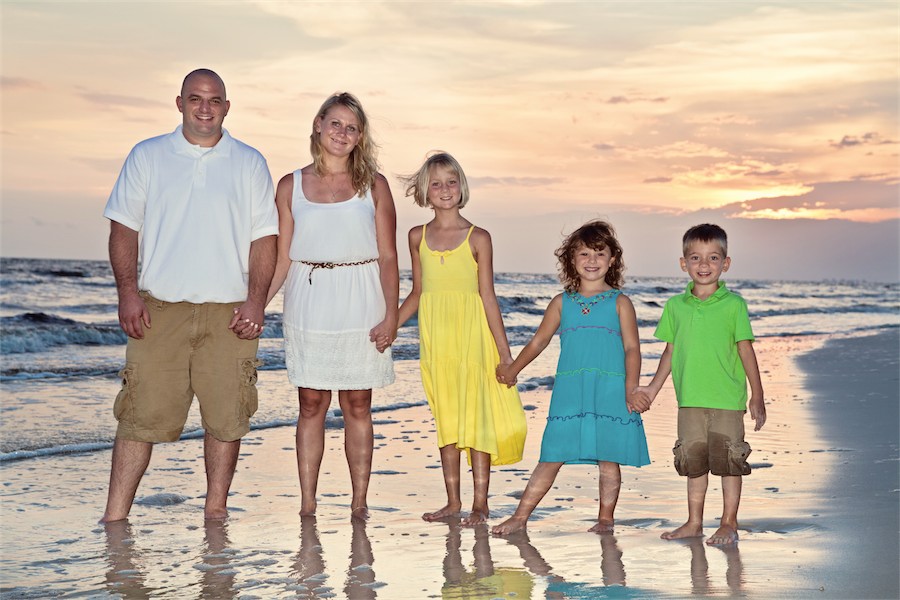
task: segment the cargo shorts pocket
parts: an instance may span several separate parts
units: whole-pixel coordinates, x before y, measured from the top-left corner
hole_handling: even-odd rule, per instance
[[[748,456],[751,452],[751,448],[749,444],[744,441],[729,443],[728,450],[728,474],[733,476],[744,475],[749,475],[751,472],[751,468],[747,461]]]
[[[120,390],[114,402],[113,411],[116,420],[120,422],[133,423],[133,403],[136,391],[137,381],[137,365],[133,363],[127,363],[125,368],[119,371],[118,375],[122,381]]]
[[[256,385],[258,378],[257,369],[263,362],[255,358],[245,358],[240,360],[240,383],[242,416],[249,419],[258,409],[258,392]]]
[[[682,441],[679,438],[673,448],[674,462],[674,466],[678,474],[682,476],[688,476],[689,472],[688,463],[688,458],[687,453]]]

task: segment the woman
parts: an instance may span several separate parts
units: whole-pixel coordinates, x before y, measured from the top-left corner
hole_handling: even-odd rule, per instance
[[[315,514],[318,476],[324,450],[325,419],[331,400],[331,390],[337,390],[344,420],[345,448],[352,484],[351,515],[364,520],[368,517],[366,498],[373,452],[371,389],[393,383],[394,375],[389,347],[397,332],[399,281],[396,247],[396,218],[393,200],[387,181],[377,170],[375,150],[364,111],[358,100],[347,92],[328,97],[314,119],[309,143],[314,162],[281,178],[275,194],[279,217],[278,259],[269,301],[286,280],[284,299],[284,338],[288,378],[298,389],[300,407],[296,433],[296,449],[301,490],[301,516]]]

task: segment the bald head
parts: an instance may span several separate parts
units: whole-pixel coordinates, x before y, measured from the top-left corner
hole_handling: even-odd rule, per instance
[[[210,78],[216,81],[218,85],[220,85],[222,90],[223,98],[225,97],[225,84],[221,77],[215,72],[209,69],[203,68],[199,68],[187,74],[183,81],[181,89],[181,96],[185,96],[185,91],[194,78],[200,77],[205,78]]]

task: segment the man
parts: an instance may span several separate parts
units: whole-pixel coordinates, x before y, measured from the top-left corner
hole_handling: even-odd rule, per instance
[[[118,292],[120,325],[128,336],[123,384],[113,407],[118,426],[114,448],[107,505],[102,523],[127,518],[138,486],[149,463],[154,443],[178,440],[195,393],[198,399],[205,431],[204,450],[207,476],[206,519],[223,519],[227,516],[226,503],[243,435],[249,431],[249,418],[257,409],[256,376],[258,339],[263,329],[265,301],[276,261],[275,240],[278,230],[273,187],[267,163],[258,151],[232,138],[222,126],[230,106],[222,79],[212,70],[199,69],[187,74],[175,103],[184,120],[173,133],[139,142],[128,156],[103,213],[111,222],[109,252]],[[142,268],[138,278],[138,257]]]

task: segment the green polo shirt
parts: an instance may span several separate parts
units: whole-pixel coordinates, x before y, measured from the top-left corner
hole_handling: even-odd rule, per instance
[[[746,375],[737,348],[737,342],[754,339],[745,301],[742,297],[727,290],[725,283],[720,281],[717,291],[703,302],[692,294],[693,282],[688,284],[685,292],[668,300],[655,332],[655,337],[672,345],[672,376],[679,407],[696,407],[746,411],[747,395]]]

